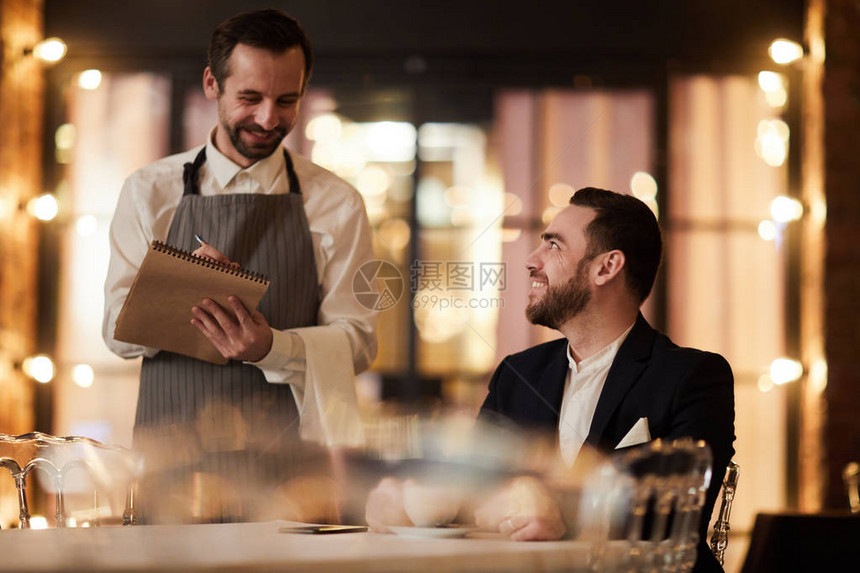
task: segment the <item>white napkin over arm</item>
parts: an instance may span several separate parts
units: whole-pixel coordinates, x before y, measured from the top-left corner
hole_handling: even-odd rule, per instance
[[[304,345],[306,366],[303,387],[291,386],[301,416],[300,431],[301,438],[328,446],[360,446],[364,444],[363,424],[359,412],[353,362],[353,354],[347,334],[340,328],[330,325],[293,329],[289,331],[300,337]]]

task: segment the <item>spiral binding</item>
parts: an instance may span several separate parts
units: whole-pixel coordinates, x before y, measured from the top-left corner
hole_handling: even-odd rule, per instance
[[[152,250],[161,253],[204,267],[262,284],[269,284],[270,281],[266,275],[257,272],[230,266],[223,263],[196,256],[187,251],[172,247],[155,239],[152,243]]]

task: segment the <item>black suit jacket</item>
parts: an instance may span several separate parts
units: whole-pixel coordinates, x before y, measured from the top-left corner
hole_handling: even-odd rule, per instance
[[[640,313],[636,322],[620,348],[611,366],[597,405],[585,444],[607,453],[611,452],[640,418],[647,417],[651,438],[672,439],[686,437],[703,440],[710,446],[713,457],[713,474],[700,525],[700,543],[695,571],[722,571],[706,544],[710,518],[727,465],[734,454],[734,394],[731,368],[724,358],[717,354],[677,346],[669,338],[653,329]],[[486,418],[501,415],[524,427],[557,433],[564,387],[569,366],[566,355],[567,339],[561,338],[506,357],[496,370],[490,382],[488,395],[481,409],[481,416]]]

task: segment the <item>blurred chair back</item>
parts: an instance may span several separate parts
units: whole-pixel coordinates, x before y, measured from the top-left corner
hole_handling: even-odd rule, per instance
[[[710,542],[711,548],[720,565],[724,565],[725,553],[728,542],[728,535],[730,528],[730,518],[733,501],[738,483],[740,470],[738,464],[731,460],[727,467],[721,490],[721,498],[720,507],[717,518],[715,522]]]
[[[591,560],[593,571],[615,570],[610,564],[620,564],[619,571],[690,571],[696,561],[696,546],[699,540],[698,526],[711,476],[712,457],[709,447],[702,441],[681,439],[672,441],[655,440],[646,445],[614,454],[606,465],[596,472],[584,489],[578,524],[578,537],[592,541],[593,550]],[[611,539],[625,539],[623,556],[608,558]]]
[[[16,489],[19,509],[18,528],[29,529],[31,519],[27,488],[29,477],[37,475],[42,490],[53,497],[54,515],[56,527],[77,526],[95,526],[113,522],[130,524],[135,522],[133,490],[139,467],[136,459],[130,450],[117,446],[107,445],[85,437],[58,437],[36,432],[15,436],[0,434],[0,467],[8,469]],[[74,511],[66,511],[70,497],[74,499]]]
[[[842,473],[843,481],[845,487],[848,500],[849,509],[852,514],[860,514],[860,464],[852,461],[845,466]]]

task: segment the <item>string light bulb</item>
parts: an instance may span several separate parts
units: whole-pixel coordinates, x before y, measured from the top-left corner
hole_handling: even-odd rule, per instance
[[[772,219],[778,223],[787,223],[798,220],[802,217],[804,210],[803,205],[796,199],[785,196],[778,196],[771,201],[770,208],[770,212]]]
[[[49,193],[46,193],[28,200],[26,207],[28,213],[32,216],[41,221],[51,221],[56,217],[59,211],[59,207],[58,202],[55,196]]]
[[[803,374],[804,369],[801,363],[789,358],[782,357],[774,359],[770,366],[769,373],[774,384],[781,385],[799,380]]]
[[[766,92],[770,92],[775,91],[783,87],[784,83],[783,77],[778,73],[771,71],[761,71],[758,75],[758,82],[761,89]]]
[[[50,193],[46,193],[28,200],[26,207],[28,213],[37,219],[43,221],[51,221],[56,217],[59,211],[59,206],[56,197]]]
[[[802,46],[796,42],[783,38],[773,40],[768,50],[769,55],[774,62],[781,65],[787,65],[799,59],[805,54]]]
[[[36,58],[47,63],[55,63],[63,59],[67,51],[67,46],[60,38],[52,37],[43,40],[38,43],[30,50],[25,50],[25,54],[30,53]]]
[[[22,362],[21,367],[23,372],[28,376],[41,383],[48,383],[53,379],[55,372],[54,362],[46,355],[42,354],[25,358]]]
[[[95,90],[101,85],[102,77],[101,71],[97,69],[89,69],[81,72],[78,77],[78,85],[81,89],[90,90]]]

